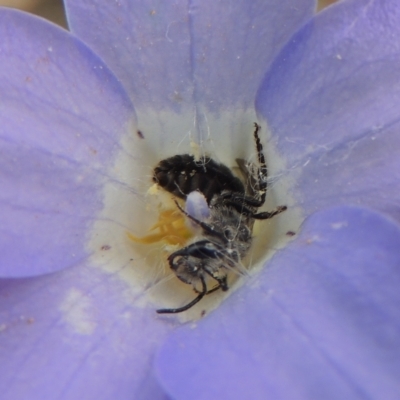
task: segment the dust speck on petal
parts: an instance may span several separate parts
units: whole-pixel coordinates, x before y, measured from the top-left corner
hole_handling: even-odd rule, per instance
[[[341,229],[345,227],[347,227],[347,221],[340,221],[342,222],[332,223],[331,225],[332,229],[336,230]]]
[[[84,335],[88,335],[92,334],[96,327],[96,323],[94,319],[94,315],[90,298],[85,294],[77,289],[72,288],[67,294],[60,307],[64,320],[72,330],[76,333]]]

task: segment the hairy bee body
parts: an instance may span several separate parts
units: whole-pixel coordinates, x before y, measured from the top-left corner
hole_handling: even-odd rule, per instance
[[[154,170],[153,181],[157,183],[164,189],[176,196],[180,198],[185,198],[190,193],[197,190],[201,192],[206,198],[209,204],[214,195],[220,193],[224,190],[229,190],[235,192],[244,192],[244,186],[242,182],[238,177],[234,176],[230,169],[224,165],[219,163],[208,157],[202,157],[196,161],[193,155],[186,154],[174,156],[160,161]]]
[[[247,217],[243,217],[234,209],[218,203],[218,197],[214,197],[210,205],[210,217],[201,223],[213,228],[216,233],[210,232],[207,227],[205,232],[203,231],[204,240],[197,240],[186,247],[171,254],[168,259],[170,263],[171,268],[180,280],[195,287],[200,283],[202,277],[205,281],[209,278],[213,279],[217,285],[223,290],[228,290],[226,281],[228,272],[236,269],[238,264],[243,257],[247,254],[252,242],[252,235],[251,222]],[[196,287],[196,291],[201,290]]]
[[[252,243],[252,232],[255,219],[269,219],[287,209],[283,205],[270,212],[257,212],[258,208],[264,204],[267,190],[267,169],[261,143],[258,134],[260,126],[255,124],[254,138],[256,145],[259,166],[253,164],[244,166],[243,160],[238,160],[239,167],[243,170],[247,180],[251,183],[247,192],[243,183],[227,166],[218,163],[208,157],[204,157],[197,161],[192,156],[187,154],[174,156],[160,161],[154,170],[153,180],[164,189],[177,197],[185,199],[192,191],[200,191],[205,197],[209,207],[209,217],[204,220],[199,220],[188,214],[177,204],[178,208],[190,219],[201,228],[201,236],[187,246],[172,253],[168,258],[169,265],[176,275],[183,282],[191,285],[198,296],[183,307],[157,310],[158,313],[179,313],[187,310],[197,303],[206,295],[220,289],[225,292],[229,288],[227,280],[229,271],[241,272],[241,261],[248,253]]]

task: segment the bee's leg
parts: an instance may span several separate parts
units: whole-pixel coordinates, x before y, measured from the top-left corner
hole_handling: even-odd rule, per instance
[[[227,284],[227,276],[225,276],[222,278],[217,278],[213,276],[207,271],[205,269],[205,272],[218,282],[218,285],[211,289],[206,292],[207,295],[216,291],[220,289],[223,291],[227,291],[229,288]],[[200,293],[197,289],[193,287],[193,289],[196,293]]]
[[[252,215],[252,218],[257,219],[269,219],[273,217],[278,214],[279,214],[287,209],[287,206],[278,206],[275,211],[269,212],[262,212],[255,214]]]
[[[183,307],[167,309],[159,309],[155,311],[159,314],[167,314],[178,313],[183,312],[189,309],[199,302],[207,293],[207,289],[204,277],[200,276],[200,278],[202,285],[202,290],[195,299],[190,302],[184,306]]]
[[[225,205],[236,209],[240,213],[249,215],[253,214],[252,207],[258,208],[262,206],[265,200],[257,199],[256,197],[246,196],[244,194],[238,193],[228,192],[224,192],[220,197],[219,202]]]
[[[262,205],[263,201],[257,199],[252,197],[246,196],[239,194],[228,192],[221,196],[223,204],[227,206],[231,207],[237,210],[240,214],[244,214],[249,216],[255,219],[268,219],[286,210],[288,206],[279,206],[275,211],[269,212],[254,213],[252,207],[258,208]]]
[[[243,208],[247,209],[247,207],[260,207],[263,205],[264,201],[252,196],[246,196],[242,194],[229,192],[228,192],[221,194],[221,200],[222,200],[224,204],[232,206],[240,211],[240,207],[245,207]]]
[[[221,287],[221,285],[219,284],[217,285],[213,288],[209,290],[205,293],[207,295],[216,291],[220,289]],[[202,293],[200,292],[202,291],[198,291],[197,289],[193,287],[193,291],[198,294]]]
[[[257,188],[260,193],[261,198],[259,199],[261,204],[256,207],[259,207],[264,204],[266,196],[267,188],[267,182],[268,172],[264,154],[263,151],[263,147],[260,140],[258,133],[261,128],[261,126],[254,122],[255,129],[254,133],[254,137],[256,144],[256,148],[257,152],[258,160],[260,167],[258,168],[257,175],[258,180],[257,183],[258,188]]]
[[[175,201],[176,204],[180,211],[185,214],[186,218],[187,217],[200,226],[204,231],[210,235],[215,236],[226,242],[227,240],[223,234],[222,233],[215,230],[214,227],[199,220],[193,217],[189,214]]]

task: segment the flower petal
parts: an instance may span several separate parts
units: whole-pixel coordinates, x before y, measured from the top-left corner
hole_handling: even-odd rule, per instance
[[[253,109],[255,96],[264,75],[276,55],[297,29],[313,16],[316,2],[308,0],[255,0],[250,2],[246,0],[218,0],[193,0],[191,4],[193,68],[193,77],[195,84],[195,99],[196,103],[204,106],[206,110],[216,113],[226,109],[239,110]]]
[[[113,163],[116,152],[120,150],[118,140],[132,128],[135,118],[133,107],[119,83],[100,60],[79,41],[63,30],[38,18],[13,10],[2,9],[0,13],[0,82],[1,101],[0,114],[0,218],[1,222],[0,239],[0,277],[16,277],[40,274],[57,270],[77,263],[88,255],[85,245],[88,231],[102,205],[102,189],[104,181],[114,179],[105,172]]]
[[[341,2],[327,9],[308,24],[294,37],[279,56],[264,82],[258,95],[257,106],[259,113],[266,119],[279,150],[287,161],[285,168],[281,173],[291,175],[298,185],[298,191],[294,196],[308,214],[317,209],[337,204],[362,204],[374,207],[400,219],[400,160],[395,149],[400,148],[400,68],[400,50],[398,41],[394,39],[400,36],[400,4],[395,0],[374,1],[354,0]]]
[[[121,80],[135,101],[138,110],[147,108],[179,110],[183,107],[193,107],[193,102],[205,105],[207,109],[215,111],[232,106],[244,108],[253,107],[255,94],[264,73],[276,53],[296,30],[311,17],[316,3],[311,0],[257,0],[250,2],[246,0],[237,0],[233,3],[228,0],[178,0],[163,2],[150,0],[140,1],[124,0],[106,3],[92,0],[66,0],[66,7],[71,30],[87,42],[102,57]]]
[[[336,399],[377,398],[396,399],[400,389],[400,293],[398,289],[400,284],[400,227],[381,215],[362,208],[338,207],[314,215],[307,220],[300,236],[272,260],[270,266],[236,292],[217,310],[196,326],[187,326],[173,333],[161,350],[156,363],[157,373],[162,384],[174,399],[236,398],[269,399],[308,399],[313,398]]]
[[[251,139],[255,118],[254,105],[255,93],[273,57],[295,31],[310,18],[315,7],[315,0],[257,0],[250,2],[246,0],[204,0],[200,1],[174,0],[163,2],[151,0],[125,0],[105,3],[97,0],[67,0],[66,7],[71,30],[92,47],[106,62],[123,83],[133,99],[138,117],[139,128],[145,135],[155,154],[162,154],[166,157],[181,153],[202,154],[206,153],[228,165],[235,165],[235,158],[247,158],[254,152]]]
[[[0,281],[0,388],[2,400],[27,399],[116,399],[123,400],[144,398],[159,399],[165,398],[152,373],[152,356],[156,347],[174,327],[173,323],[161,322],[153,311],[132,305],[143,295],[133,295],[131,289],[116,276],[89,266],[79,265],[54,274],[33,278]]]

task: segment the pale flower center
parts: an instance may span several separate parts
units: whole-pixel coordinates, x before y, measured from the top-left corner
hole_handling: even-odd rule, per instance
[[[103,211],[94,225],[88,245],[89,251],[93,254],[92,263],[127,283],[127,302],[134,307],[148,307],[148,313],[154,313],[154,318],[170,318],[171,316],[157,316],[155,309],[180,307],[191,301],[196,295],[191,286],[180,281],[171,270],[167,261],[168,255],[192,242],[202,238],[201,232],[193,233],[184,215],[177,207],[171,194],[155,186],[152,180],[154,167],[163,159],[179,154],[205,154],[237,171],[236,159],[240,158],[256,163],[257,159],[253,136],[254,122],[262,123],[261,135],[268,168],[268,188],[266,204],[257,211],[272,211],[279,205],[286,205],[289,209],[272,219],[256,222],[253,231],[253,244],[248,255],[242,261],[248,272],[249,277],[239,278],[233,272],[229,274],[228,281],[230,289],[226,292],[219,290],[206,296],[190,310],[175,315],[183,321],[197,319],[215,307],[260,269],[276,250],[284,246],[298,230],[302,219],[299,208],[294,208],[295,201],[287,195],[292,184],[282,173],[284,164],[273,149],[273,141],[268,137],[265,124],[257,120],[254,112],[242,113],[238,116],[226,115],[217,118],[207,117],[207,131],[202,136],[202,141],[193,126],[193,115],[189,112],[187,116],[149,112],[140,116],[140,135],[137,127],[131,127],[121,143],[121,150],[104,186]]]

